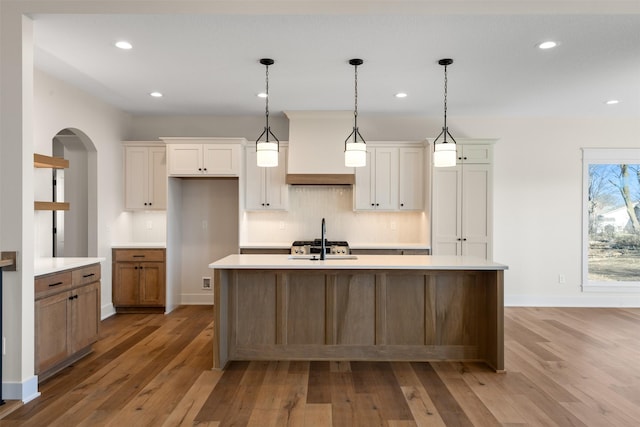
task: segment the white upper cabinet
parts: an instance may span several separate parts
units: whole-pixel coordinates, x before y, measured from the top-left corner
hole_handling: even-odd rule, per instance
[[[156,143],[152,145],[144,145],[152,143],[138,142],[124,142],[125,156],[125,209],[132,210],[166,210],[167,192],[166,153],[166,148]]]
[[[425,156],[424,147],[403,147],[399,149],[399,197],[398,201],[400,210],[424,210],[425,188]]]
[[[457,164],[464,164],[469,163],[476,164],[492,164],[492,144],[478,144],[466,145],[461,143],[456,145],[457,157]]]
[[[475,256],[487,259],[492,259],[492,238],[493,214],[492,205],[492,144],[461,144],[459,140],[457,148],[459,157],[457,167],[433,168],[432,213],[432,254],[437,255],[458,255]]]
[[[245,206],[246,210],[286,210],[288,207],[288,186],[285,181],[286,177],[287,163],[287,153],[288,147],[285,143],[281,142],[279,148],[278,167],[258,167],[257,164],[255,144],[245,147]]]
[[[400,143],[367,143],[367,163],[365,167],[355,168],[356,182],[354,191],[355,205],[355,210],[377,210],[381,211],[420,210],[424,209],[424,147],[421,143],[408,146],[398,146]]]
[[[168,176],[240,176],[241,146],[244,138],[161,138],[167,143],[168,155]]]

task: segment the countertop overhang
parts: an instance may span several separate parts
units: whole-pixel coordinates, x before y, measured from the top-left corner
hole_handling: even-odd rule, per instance
[[[216,269],[321,269],[351,270],[358,269],[403,270],[507,270],[508,266],[476,257],[458,256],[403,255],[358,255],[356,259],[334,259],[326,260],[292,259],[287,255],[233,254],[209,264],[209,268]]]
[[[85,266],[105,261],[105,258],[101,257],[52,257],[50,258],[41,258],[35,259],[34,266],[34,275],[39,276],[47,274],[55,273],[66,270]]]

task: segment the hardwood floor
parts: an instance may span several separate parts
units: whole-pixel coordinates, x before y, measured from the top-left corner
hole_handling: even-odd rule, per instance
[[[640,309],[603,309],[505,308],[506,374],[496,374],[482,364],[464,363],[311,362],[235,362],[223,372],[212,371],[212,307],[185,306],[168,315],[118,315],[103,321],[100,339],[89,356],[40,385],[42,396],[25,405],[11,403],[4,407],[17,408],[0,419],[0,426],[329,426],[570,426],[638,426],[640,418]]]

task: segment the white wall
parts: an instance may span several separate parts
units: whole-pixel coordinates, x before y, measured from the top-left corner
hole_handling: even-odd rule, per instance
[[[95,247],[89,247],[89,255],[102,257],[106,259],[102,264],[102,293],[103,315],[110,314],[111,296],[111,241],[122,241],[129,234],[130,224],[117,220],[123,209],[123,174],[122,170],[123,158],[123,150],[120,141],[124,139],[130,120],[129,116],[114,108],[97,100],[59,80],[40,72],[35,71],[34,150],[42,154],[51,154],[51,139],[62,129],[68,128],[79,129],[90,139],[96,149],[94,156],[96,161],[88,167],[97,167],[97,182],[92,186],[90,182],[89,194],[97,195],[97,206],[89,209],[89,217],[95,217],[94,229],[90,228],[89,233],[94,235]],[[36,245],[50,243],[50,231],[47,225],[50,215],[46,212],[41,212],[35,217]],[[39,193],[38,188],[48,186],[49,174],[42,177],[36,170],[35,192]],[[47,250],[36,246],[35,254],[48,254]]]
[[[239,239],[238,226],[239,193],[237,179],[181,179],[181,216],[179,224],[171,219],[173,226],[180,227],[182,239],[181,249],[181,272],[179,284],[182,304],[214,304],[211,290],[202,290],[202,277],[212,277],[213,270],[208,268],[208,264],[229,254],[238,252]]]
[[[498,136],[501,140],[495,145],[494,258],[510,266],[505,275],[507,304],[518,305],[597,306],[640,306],[640,295],[620,293],[584,293],[580,291],[582,246],[581,235],[582,203],[582,147],[630,148],[639,146],[640,121],[636,116],[625,119],[612,119],[600,117],[579,118],[540,118],[536,119],[462,118],[452,120],[458,133],[470,137],[481,135]],[[566,275],[566,283],[558,284],[558,274]]]

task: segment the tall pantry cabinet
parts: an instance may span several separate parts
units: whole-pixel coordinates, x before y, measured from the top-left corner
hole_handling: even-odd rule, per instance
[[[433,168],[432,211],[432,254],[437,255],[456,255],[475,256],[492,260],[493,209],[492,156],[494,140],[458,140],[457,146],[457,164],[453,167]]]

